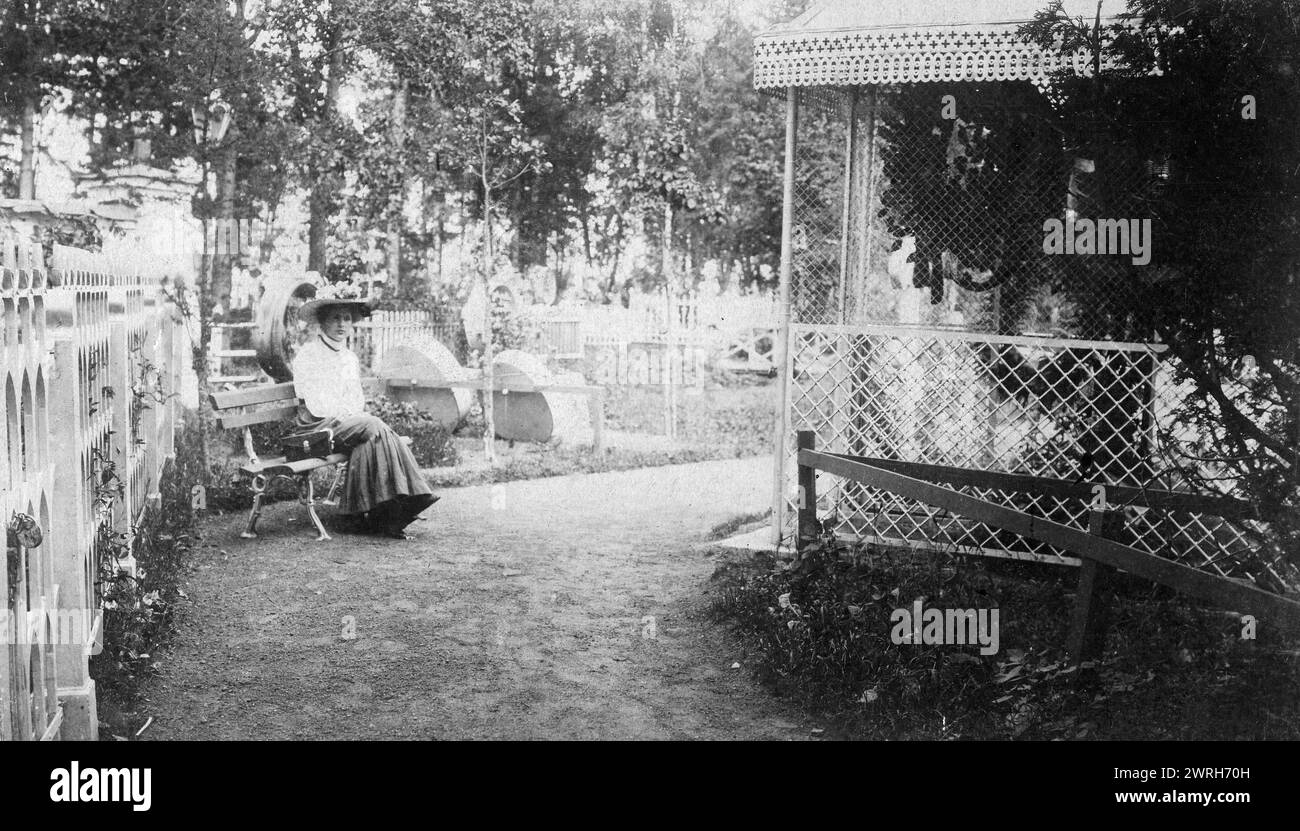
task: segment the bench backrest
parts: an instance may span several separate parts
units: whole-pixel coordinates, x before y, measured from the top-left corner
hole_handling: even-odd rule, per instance
[[[293,382],[263,385],[242,389],[208,394],[215,415],[217,426],[222,429],[244,428],[254,424],[279,421],[295,416],[299,403]]]

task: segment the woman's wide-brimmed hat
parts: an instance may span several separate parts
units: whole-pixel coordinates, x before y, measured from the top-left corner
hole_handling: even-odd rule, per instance
[[[344,306],[355,310],[362,316],[368,317],[372,313],[373,303],[372,299],[363,295],[364,288],[350,283],[329,284],[318,288],[315,295],[300,306],[297,311],[298,319],[305,323],[318,323],[318,316],[321,309],[333,306]]]

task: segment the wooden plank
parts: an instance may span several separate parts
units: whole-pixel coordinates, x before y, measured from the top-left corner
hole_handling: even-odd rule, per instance
[[[961,553],[969,553],[990,558],[1039,563],[1058,566],[1077,567],[1081,565],[1080,558],[1064,555],[1058,556],[1027,551],[993,548],[975,545],[958,544]],[[857,533],[847,529],[838,531],[835,535],[837,539],[850,544],[866,541],[893,548],[906,549],[925,554],[935,553],[935,546],[932,541],[918,540],[884,536],[879,533]],[[843,520],[842,525],[852,527],[854,523],[850,520]]]
[[[512,382],[507,379],[498,378],[492,388],[497,391],[524,392],[549,392],[561,394],[571,394],[594,395],[603,394],[605,388],[598,386],[588,386],[545,384],[536,384],[529,382]],[[412,381],[401,379],[390,378],[384,379],[384,383],[394,388],[437,389],[465,389],[479,391],[485,389],[485,380],[442,381],[438,382]]]
[[[928,481],[1087,500],[1092,500],[1092,489],[1096,484],[1105,486],[1107,503],[1115,505],[1130,505],[1204,513],[1226,518],[1251,517],[1255,512],[1248,502],[1225,496],[1218,497],[1096,482],[1075,482],[1023,474],[1014,474],[842,454],[827,454]]]
[[[1300,603],[1243,582],[1210,574],[1062,524],[971,496],[934,484],[862,463],[815,451],[798,452],[798,463],[928,504],[1050,544],[1168,586],[1232,610],[1275,618],[1289,628],[1300,630]]]
[[[227,415],[219,415],[216,420],[219,429],[230,429],[239,428],[255,424],[279,421],[294,416],[297,412],[297,404],[291,406],[279,407]]]
[[[245,389],[210,393],[208,397],[213,409],[218,411],[240,407],[285,400],[297,401],[294,384],[290,382],[286,383],[261,385]]]
[[[20,740],[22,737],[14,735],[12,715],[10,704],[11,678],[11,668],[19,650],[12,632],[6,630],[4,639],[0,644],[0,741]],[[0,620],[0,625],[7,627],[13,625],[11,614],[8,620]]]
[[[1078,664],[1097,656],[1103,651],[1106,631],[1109,624],[1106,591],[1116,570],[1091,558],[1085,558],[1081,565],[1067,643],[1067,651],[1073,664]],[[1090,533],[1109,539],[1119,539],[1124,527],[1124,515],[1122,511],[1093,511],[1090,515]]]
[[[244,375],[210,375],[207,382],[211,385],[235,383],[236,384],[258,382],[263,376],[252,374]]]
[[[12,631],[18,638],[10,646],[9,655],[11,662],[9,684],[10,723],[15,740],[28,741],[35,738],[32,711],[30,672],[32,645],[19,633],[26,627],[27,611],[21,576],[19,586],[20,592],[16,606],[11,609],[14,619]]]
[[[800,464],[797,470],[799,493],[799,502],[797,508],[796,549],[801,553],[816,541],[818,535],[816,481],[816,469]],[[800,430],[796,435],[796,445],[799,450],[815,450],[815,431]]]
[[[63,719],[63,705],[60,703],[39,741],[53,741],[58,739]]]

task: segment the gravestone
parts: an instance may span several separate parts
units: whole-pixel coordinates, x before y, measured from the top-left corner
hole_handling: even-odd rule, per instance
[[[493,401],[495,429],[498,437],[509,440],[537,442],[561,441],[574,444],[589,443],[594,439],[585,397],[570,393],[514,391],[509,389],[511,383],[527,386],[544,384],[585,385],[579,373],[553,375],[540,357],[518,350],[507,350],[495,357],[493,364],[496,386],[506,388],[495,390]]]
[[[444,382],[465,380],[469,374],[459,363],[447,347],[433,338],[423,338],[391,347],[385,351],[375,374],[383,381],[415,382],[413,386],[401,386],[385,383],[385,395],[396,401],[410,403],[432,414],[433,418],[449,430],[454,430],[469,412],[473,397],[472,391],[465,389],[438,389],[431,386]]]

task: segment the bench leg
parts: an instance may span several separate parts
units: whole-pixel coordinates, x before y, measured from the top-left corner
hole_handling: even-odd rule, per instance
[[[257,538],[256,525],[261,512],[261,506],[264,493],[266,489],[266,482],[265,477],[259,475],[253,477],[249,484],[254,496],[248,522],[245,530],[240,534],[241,538],[250,539]]]
[[[332,506],[338,505],[338,491],[341,486],[347,471],[348,462],[342,462],[336,466],[334,476],[329,490],[322,504]]]
[[[307,507],[309,515],[318,532],[317,540],[322,541],[331,539],[315,510],[316,502],[314,495],[314,485],[310,473],[300,476],[300,493],[304,494],[302,500]]]

